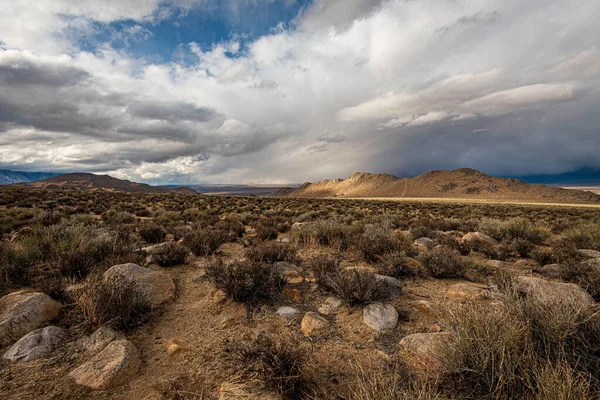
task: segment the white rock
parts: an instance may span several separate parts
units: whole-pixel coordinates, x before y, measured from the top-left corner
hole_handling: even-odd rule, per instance
[[[293,318],[299,315],[300,311],[292,307],[286,306],[282,306],[275,312],[278,314],[282,317],[287,318]]]
[[[38,329],[29,333],[20,339],[7,350],[2,357],[12,362],[23,362],[36,360],[54,351],[57,346],[66,338],[66,331],[60,328],[53,326],[49,326],[44,328]]]
[[[363,310],[363,322],[370,327],[379,331],[393,329],[396,325],[398,321],[398,314],[396,310],[392,305],[377,302],[368,305]]]
[[[326,315],[329,315],[334,314],[339,310],[342,305],[342,301],[340,299],[333,297],[327,297],[324,302],[320,306],[318,309],[319,313]]]

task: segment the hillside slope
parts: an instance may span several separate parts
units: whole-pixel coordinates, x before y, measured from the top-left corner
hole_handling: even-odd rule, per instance
[[[536,184],[528,184],[517,179],[492,177],[472,169],[464,168],[450,171],[438,170],[428,172],[413,178],[400,178],[387,174],[356,173],[346,180],[340,179],[326,180],[314,183],[306,183],[289,194],[288,197],[311,198],[343,197],[350,198],[374,198],[378,197],[401,198],[451,198],[482,199],[510,201],[548,202],[569,203],[600,203],[600,195],[585,191],[565,189]]]
[[[22,183],[16,185],[30,188],[51,189],[63,188],[79,190],[97,190],[114,191],[132,193],[136,192],[143,193],[167,193],[171,192],[182,193],[198,193],[193,190],[188,188],[163,188],[151,186],[147,184],[131,182],[132,181],[118,179],[107,175],[97,175],[89,173],[74,173],[56,176],[36,182]]]
[[[55,173],[37,172],[14,171],[10,170],[0,170],[0,185],[6,185],[11,184],[37,181],[53,177],[59,175]]]

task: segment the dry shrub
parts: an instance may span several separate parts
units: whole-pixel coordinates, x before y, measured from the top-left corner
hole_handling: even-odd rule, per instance
[[[189,253],[189,249],[186,247],[178,244],[174,242],[170,242],[156,247],[150,252],[150,256],[153,262],[157,264],[162,267],[170,267],[178,265],[184,264]]]
[[[583,249],[587,249],[600,250],[600,223],[586,223],[566,230],[562,234],[563,237],[573,243],[576,248]]]
[[[493,306],[479,303],[469,303],[450,310],[445,314],[445,323],[448,329],[455,334],[455,340],[451,342],[445,355],[451,368],[455,373],[448,376],[457,390],[475,397],[488,396],[494,398],[524,398],[536,395],[540,398],[547,394],[587,393],[590,388],[598,395],[600,327],[594,316],[598,308],[582,296],[575,294],[567,295],[553,291],[532,290],[525,295],[519,292],[514,279],[506,275],[497,281],[496,301]],[[554,388],[550,376],[564,371],[569,378]]]
[[[401,251],[407,254],[413,254],[412,242],[407,236],[393,232],[390,228],[383,226],[368,225],[364,227],[364,232],[356,239],[356,247],[366,261],[371,262],[376,262],[380,260],[383,255]]]
[[[430,383],[425,380],[412,378],[404,366],[400,361],[396,361],[392,365],[385,368],[376,368],[370,367],[366,369],[359,365],[353,365],[353,371],[356,379],[350,387],[351,399],[356,400],[436,400],[441,398],[436,388]]]
[[[184,239],[185,243],[194,254],[198,256],[209,256],[214,254],[221,245],[227,242],[228,238],[227,233],[220,230],[216,230],[208,228],[204,228],[185,234]]]
[[[117,277],[104,281],[101,276],[89,278],[85,283],[82,291],[75,296],[75,302],[85,321],[95,327],[105,325],[109,325],[124,329],[131,329],[146,321],[150,317],[151,309],[149,300],[139,291],[134,283]]]
[[[422,266],[414,260],[409,258],[402,252],[393,252],[382,256],[378,265],[381,270],[384,271],[384,275],[388,275],[397,278],[407,278],[405,277],[415,278],[428,275]]]
[[[321,220],[310,222],[306,222],[299,226],[292,227],[291,234],[292,239],[298,244],[305,247],[310,246],[329,246],[334,247],[340,250],[346,250],[355,237],[360,233],[362,226],[358,224],[354,225],[347,225],[335,220],[329,220]]]
[[[284,284],[280,268],[275,265],[261,262],[254,262],[247,260],[238,260],[226,264],[221,259],[217,259],[210,262],[206,269],[206,278],[214,286],[218,289],[222,290],[227,296],[235,301],[253,305],[271,302],[277,298]]]
[[[260,331],[257,337],[249,341],[235,342],[225,348],[226,357],[236,370],[239,375],[246,380],[257,380],[267,389],[275,392],[285,399],[291,399],[310,398],[311,391],[310,389],[311,383],[306,372],[306,366],[309,356],[309,350],[293,336],[272,336]]]
[[[330,255],[320,255],[313,258],[308,262],[307,267],[311,270],[320,289],[335,295],[347,304],[351,306],[359,306],[386,299],[389,295],[382,288],[382,284],[371,271],[357,269],[343,270],[339,267],[339,259]]]
[[[534,378],[536,395],[535,400],[590,400],[595,399],[592,378],[587,374],[579,372],[564,360],[559,360],[553,363],[549,361],[541,364],[534,371]]]
[[[160,225],[153,223],[145,223],[140,226],[138,232],[140,236],[145,242],[154,244],[162,242],[166,236],[166,231]]]
[[[278,235],[278,231],[276,227],[268,224],[262,221],[255,225],[255,229],[257,238],[262,241],[273,240],[277,239]]]
[[[439,247],[418,256],[423,266],[429,273],[433,277],[439,278],[462,277],[466,267],[460,256],[456,254],[453,250],[443,247]]]
[[[290,244],[275,242],[265,242],[249,248],[245,250],[245,257],[249,260],[256,263],[274,263],[283,261],[293,263],[297,260],[297,251],[296,247]]]

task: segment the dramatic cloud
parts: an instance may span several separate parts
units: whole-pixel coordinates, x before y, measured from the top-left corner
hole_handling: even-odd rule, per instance
[[[0,0],[0,166],[32,170],[104,172],[118,177],[151,182],[298,182],[351,175],[355,171],[387,172],[399,175],[415,174],[434,168],[473,167],[488,173],[509,175],[559,173],[585,168],[600,168],[600,52],[598,48],[600,4],[597,0],[455,0],[236,0],[132,0],[108,1],[42,0],[34,2]],[[211,43],[210,33],[199,29],[195,35],[178,35],[190,15],[209,22],[218,7],[226,7],[227,24],[230,34]],[[258,27],[267,20],[263,11],[277,5],[293,14],[285,21],[259,30],[268,34],[237,33],[235,23]],[[172,39],[171,55],[158,57],[146,43],[155,43]]]

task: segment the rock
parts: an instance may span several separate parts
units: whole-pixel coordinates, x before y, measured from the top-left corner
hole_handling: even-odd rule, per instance
[[[414,241],[414,244],[418,246],[422,246],[428,249],[432,249],[435,245],[435,242],[431,239],[426,237],[422,237],[417,239]]]
[[[30,290],[23,290],[14,292],[0,298],[0,346],[11,345],[19,339],[30,332],[43,326],[58,315],[61,305],[42,292]]]
[[[400,296],[402,293],[403,284],[398,279],[388,276],[380,275],[375,273],[375,277],[379,284],[379,289],[387,296],[388,300],[394,299]]]
[[[582,249],[578,250],[578,252],[583,255],[592,259],[596,259],[600,258],[600,251],[593,250],[589,249]]]
[[[558,264],[548,264],[537,270],[536,272],[545,277],[550,278],[559,278],[561,275],[561,266]]]
[[[342,301],[340,299],[333,297],[327,297],[323,303],[322,303],[318,309],[319,313],[326,315],[329,315],[334,314],[339,310],[342,305]]]
[[[488,293],[487,286],[479,284],[471,283],[458,283],[449,287],[447,291],[447,295],[464,299],[475,300],[484,298]]]
[[[377,302],[368,305],[363,310],[363,322],[368,326],[378,331],[393,329],[396,325],[398,321],[398,313],[392,305]]]
[[[294,308],[286,306],[282,306],[275,312],[282,317],[287,318],[293,318],[299,315],[300,311]]]
[[[38,329],[29,333],[20,339],[7,350],[2,357],[12,362],[23,362],[36,360],[54,351],[57,346],[66,338],[66,331],[60,328],[53,326],[49,326],[44,328]]]
[[[141,365],[141,361],[139,351],[130,341],[124,340],[118,340],[112,342],[101,352],[94,357],[88,362],[83,364],[71,372],[68,376],[72,379],[79,385],[83,386],[96,390],[103,390],[124,384],[137,374]]]
[[[301,228],[306,224],[301,222],[297,222],[293,224],[291,228],[293,230],[301,229]]]
[[[126,282],[132,282],[136,287],[148,300],[153,307],[158,306],[173,299],[175,295],[175,286],[173,281],[168,273],[160,271],[155,271],[151,269],[142,267],[132,263],[113,266],[104,273],[104,281],[117,280],[122,280]]]
[[[290,238],[283,238],[279,241],[282,243],[287,244],[291,243],[291,242]]]
[[[184,349],[183,345],[178,341],[175,339],[171,339],[167,342],[166,347],[166,349],[167,353],[171,356],[176,354],[182,352]]]
[[[303,299],[302,293],[298,289],[292,288],[285,288],[281,293],[283,297],[297,304],[302,303]]]
[[[533,267],[534,268],[538,266],[538,265],[535,260],[527,259],[519,259],[514,263],[514,267],[524,271],[531,271]]]
[[[432,307],[431,303],[425,300],[418,300],[414,302],[413,301],[412,305],[416,310],[426,315],[431,316],[435,316],[436,314]]]
[[[593,304],[594,302],[592,298],[584,289],[577,285],[572,283],[565,283],[549,281],[544,279],[521,276],[517,276],[518,290],[527,295],[536,294],[545,295],[543,294],[552,293],[561,297],[572,297],[583,304]]]
[[[301,322],[301,330],[304,336],[317,336],[326,334],[329,330],[329,321],[322,316],[317,313],[313,312],[307,312],[304,316]]]
[[[92,353],[96,353],[102,350],[109,344],[113,341],[117,339],[119,335],[112,329],[103,326],[98,329],[88,337],[83,339],[81,342],[83,348]]]
[[[466,234],[461,238],[461,241],[466,243],[475,242],[481,242],[486,243],[492,245],[498,245],[498,242],[493,238],[481,232],[470,232]]]
[[[445,332],[437,332],[433,333],[422,333],[412,334],[405,337],[399,343],[401,356],[406,360],[407,364],[417,372],[424,370],[428,372],[439,373],[447,372],[448,368],[444,358],[444,347],[449,345],[453,337],[451,333]]]
[[[289,284],[299,284],[304,282],[304,278],[299,272],[292,270],[287,270],[282,273],[282,276],[285,282]]]

